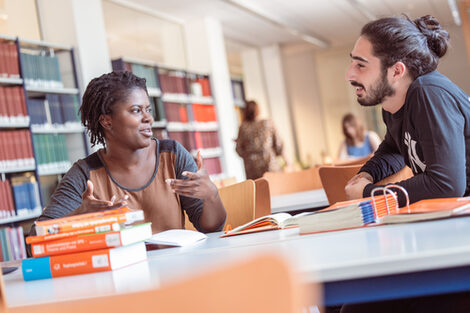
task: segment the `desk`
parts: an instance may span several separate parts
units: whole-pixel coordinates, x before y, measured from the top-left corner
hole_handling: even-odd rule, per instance
[[[372,227],[300,236],[297,229],[263,232],[219,239],[218,233],[210,234],[207,240],[193,246],[149,251],[149,260],[117,271],[24,282],[19,271],[5,276],[5,293],[8,305],[14,306],[121,293],[161,286],[233,261],[267,252],[283,255],[306,283],[319,282],[324,283],[325,303],[331,305],[346,302],[358,302],[470,290],[470,217],[456,218],[418,223]]]
[[[323,189],[316,189],[307,191],[287,194],[275,196],[271,197],[271,213],[287,212],[303,210],[308,209],[313,209],[327,207],[329,204],[327,197]]]

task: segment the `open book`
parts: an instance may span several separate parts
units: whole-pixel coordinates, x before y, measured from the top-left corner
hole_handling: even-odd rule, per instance
[[[262,231],[280,229],[297,226],[297,219],[302,216],[306,215],[311,213],[301,213],[293,216],[288,213],[278,213],[269,215],[258,218],[250,222],[240,226],[228,231],[220,237],[224,237],[242,234]]]
[[[170,230],[164,231],[153,235],[152,237],[146,240],[146,243],[153,244],[165,245],[174,246],[185,246],[194,244],[198,242],[207,238],[207,236],[203,233],[191,230],[181,229],[172,229]]]
[[[343,202],[339,202],[327,208],[318,211],[301,213],[293,216],[287,213],[278,213],[258,218],[250,222],[226,232],[221,237],[271,230],[282,229],[292,227],[300,227],[300,233],[308,233],[342,229],[363,226],[374,222],[377,216],[382,216],[388,213],[385,209],[385,204],[387,199],[389,205],[396,205],[396,199],[390,195],[386,196],[375,196],[375,203],[371,198],[367,198]]]
[[[470,214],[470,197],[461,197],[459,198],[449,198],[427,199],[419,201],[401,209],[383,217],[378,219],[378,223],[388,224],[414,222],[451,217],[453,216],[466,215]]]

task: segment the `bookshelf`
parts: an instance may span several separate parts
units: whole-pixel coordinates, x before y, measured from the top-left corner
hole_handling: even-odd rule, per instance
[[[5,261],[24,257],[23,229],[20,224],[26,225],[39,216],[61,177],[71,166],[72,162],[89,154],[85,131],[79,122],[78,111],[80,103],[80,96],[78,87],[73,48],[66,46],[0,35],[0,211],[0,241],[2,245],[1,259]]]
[[[209,75],[159,66],[158,63],[128,58],[120,58],[112,61],[113,70],[117,71],[128,70],[140,77],[146,78],[150,100],[154,114],[154,137],[161,139],[173,139],[181,143],[194,157],[200,151],[206,168],[209,174],[214,178],[222,175],[221,159],[223,154],[219,139],[219,125],[217,119],[215,102],[211,91]]]

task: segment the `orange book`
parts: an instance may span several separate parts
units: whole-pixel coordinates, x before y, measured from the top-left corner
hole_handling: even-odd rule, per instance
[[[71,253],[115,247],[128,245],[134,243],[148,239],[152,236],[151,223],[146,223],[124,228],[119,231],[101,233],[97,233],[73,236],[58,240],[47,241],[31,244],[31,252],[34,257],[39,257],[48,256]]]
[[[41,225],[39,226],[56,224],[66,222],[74,221],[82,219],[87,219],[92,218],[97,216],[101,216],[109,214],[113,214],[127,212],[133,211],[130,208],[126,207],[119,207],[121,208],[111,209],[105,210],[87,213],[76,215],[69,216],[65,216],[61,218],[51,219],[39,221],[35,221],[35,225]]]
[[[66,221],[62,221],[58,223],[48,224],[44,225],[40,223],[36,223],[36,232],[38,236],[43,236],[43,235],[60,233],[71,232],[83,229],[88,229],[93,228],[95,232],[100,232],[113,230],[121,224],[130,224],[135,222],[144,220],[144,214],[142,210],[134,210],[130,211],[111,214],[106,214],[89,218],[81,218],[74,220]]]
[[[421,200],[412,204],[407,207],[400,208],[397,212],[393,212],[389,215],[384,216],[378,220],[379,223],[388,224],[413,222],[437,219],[470,214],[470,197],[455,197],[453,198],[441,198]]]
[[[22,270],[24,281],[50,278],[64,276],[89,273],[99,272],[112,270],[130,265],[147,259],[145,243],[143,241],[133,244],[120,247],[96,250],[37,258],[24,259],[22,262]]]

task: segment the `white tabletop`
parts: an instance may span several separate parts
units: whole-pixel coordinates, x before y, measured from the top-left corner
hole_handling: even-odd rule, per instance
[[[357,229],[300,236],[297,229],[277,230],[224,238],[219,238],[219,233],[210,234],[208,239],[193,246],[149,251],[148,261],[115,271],[24,282],[20,270],[5,276],[6,298],[9,306],[14,306],[113,294],[140,290],[158,286],[194,275],[240,259],[268,252],[283,255],[306,282],[320,282],[324,283],[354,279],[463,266],[470,266],[470,216],[420,223],[369,227]]]
[[[328,206],[329,204],[327,197],[323,189],[316,189],[307,191],[287,194],[275,196],[271,197],[271,212],[274,213],[295,211],[299,210],[320,208]]]

